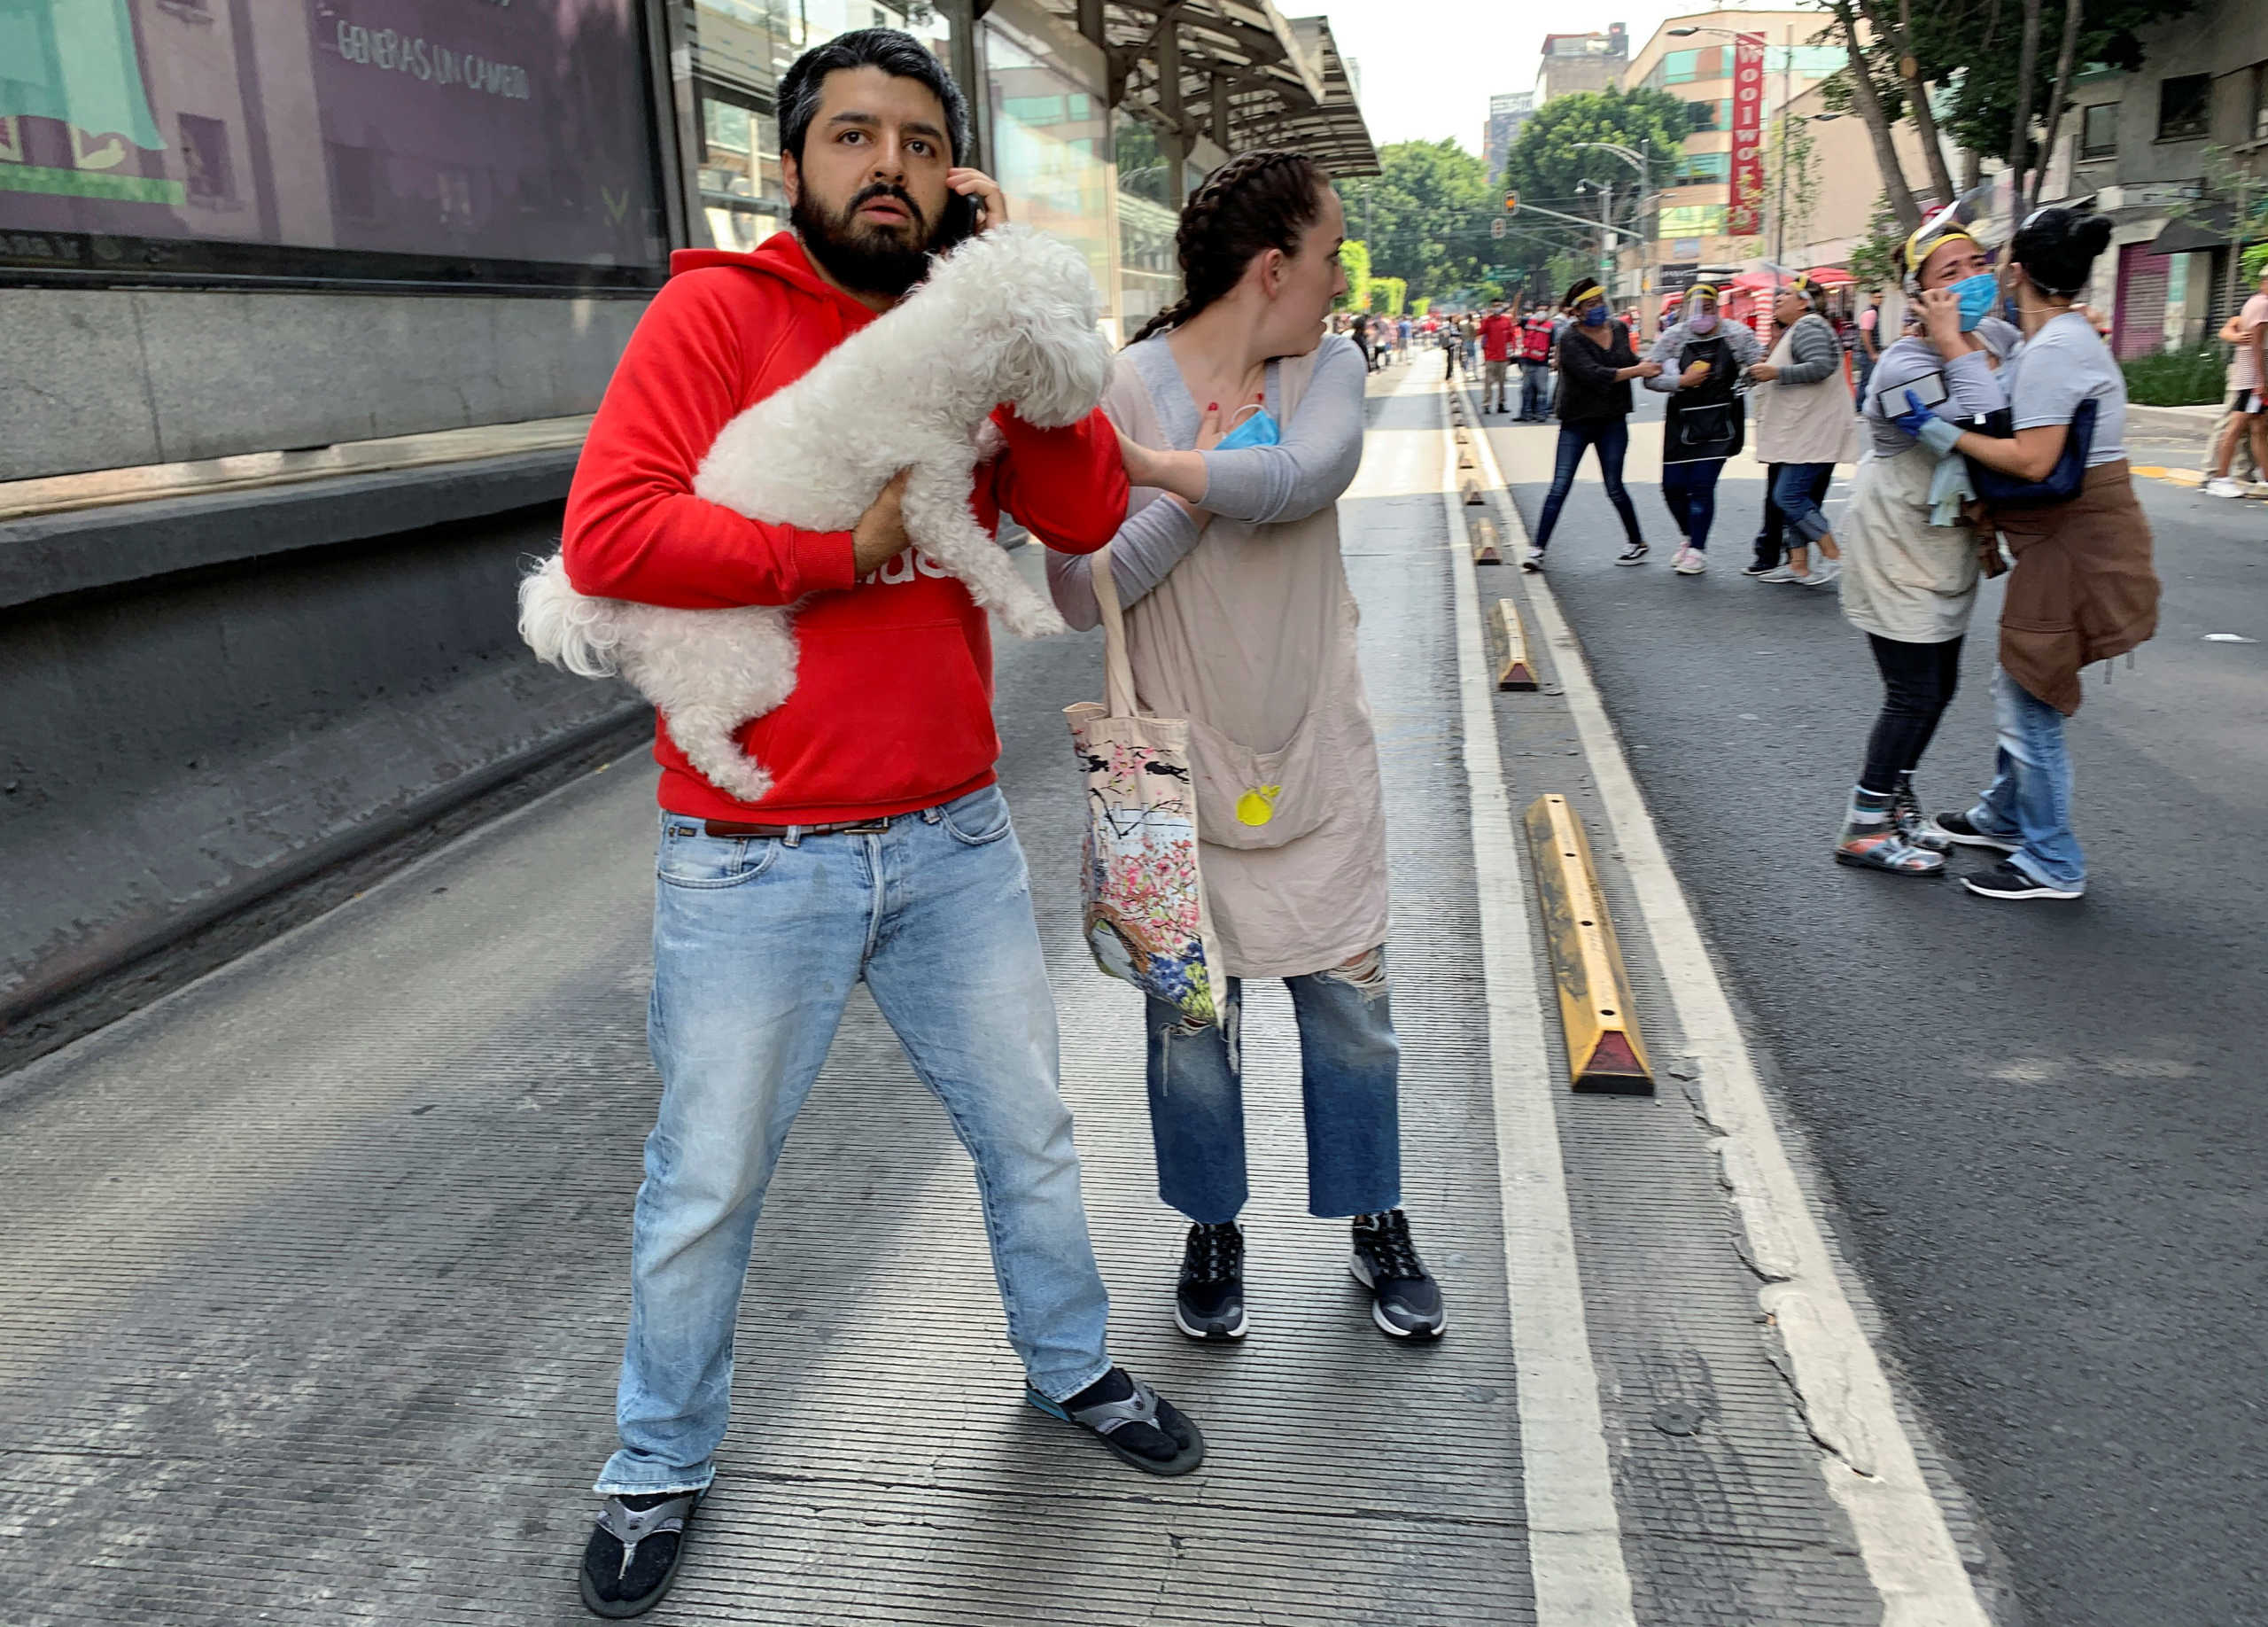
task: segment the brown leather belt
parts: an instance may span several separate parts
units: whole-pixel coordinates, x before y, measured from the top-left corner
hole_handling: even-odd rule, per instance
[[[711,837],[743,837],[778,838],[813,837],[832,834],[866,834],[885,832],[892,821],[891,816],[866,820],[799,825],[773,825],[709,820],[703,821],[704,833]]]

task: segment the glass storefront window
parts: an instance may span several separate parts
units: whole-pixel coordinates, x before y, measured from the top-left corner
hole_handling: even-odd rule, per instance
[[[1115,306],[1111,234],[1111,128],[1108,112],[1062,59],[1041,40],[1007,25],[996,14],[984,21],[984,43],[991,123],[992,173],[1007,194],[1014,218],[1081,248],[1107,305]]]

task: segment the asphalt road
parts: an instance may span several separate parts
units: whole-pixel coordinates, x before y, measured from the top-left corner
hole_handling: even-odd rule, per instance
[[[1892,1345],[2005,1552],[2034,1627],[2225,1627],[2268,1622],[2268,1297],[2263,1295],[2268,1142],[2257,1038],[2268,1017],[2268,508],[2140,480],[2165,591],[2159,635],[2109,683],[2095,671],[2070,734],[2078,772],[2076,825],[2090,855],[2090,893],[2078,904],[1992,904],[1952,884],[1847,871],[1830,863],[1830,844],[1880,692],[1861,635],[1843,621],[1833,594],[1742,579],[1763,488],[1753,479],[1723,484],[1709,576],[1674,577],[1672,532],[1655,485],[1632,482],[1653,560],[1616,569],[1620,533],[1596,481],[1578,485],[1551,550],[1550,583],[1585,646],[1684,883],[1845,1212],[1841,1223],[1890,1320]],[[1989,775],[1993,740],[1987,692],[1999,591],[1988,588],[1963,658],[1963,689],[1917,779],[1930,806],[1964,807]],[[1496,435],[1523,518],[1535,525],[1545,487],[1524,479],[1555,431],[1526,428]],[[2171,448],[2142,448],[2136,461],[2184,462]]]

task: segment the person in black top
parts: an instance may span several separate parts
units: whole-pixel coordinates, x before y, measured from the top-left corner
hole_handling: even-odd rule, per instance
[[[1583,278],[1568,290],[1565,304],[1573,319],[1558,340],[1557,362],[1560,379],[1557,405],[1560,425],[1554,476],[1533,547],[1524,563],[1527,571],[1541,571],[1548,544],[1586,449],[1595,447],[1608,497],[1622,520],[1627,546],[1616,563],[1637,565],[1648,554],[1633,503],[1623,484],[1622,471],[1628,441],[1627,420],[1633,406],[1628,380],[1660,377],[1664,369],[1656,362],[1639,362],[1627,324],[1609,319],[1604,292],[1595,279]]]

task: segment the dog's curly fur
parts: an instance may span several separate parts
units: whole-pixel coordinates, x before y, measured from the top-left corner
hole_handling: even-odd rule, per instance
[[[910,469],[902,512],[912,545],[966,584],[975,599],[1026,637],[1065,631],[1064,623],[975,518],[969,501],[975,466],[998,448],[990,415],[1004,401],[1036,427],[1068,426],[1093,410],[1107,381],[1113,356],[1099,327],[1099,302],[1082,254],[1029,229],[1000,225],[939,259],[915,294],[838,346],[808,375],[738,415],[720,432],[694,477],[695,494],[752,518],[815,531],[850,531],[898,470]],[[555,555],[521,582],[519,632],[540,659],[587,677],[619,673],[658,707],[678,747],[711,782],[742,802],[761,801],[773,782],[734,739],[742,724],[777,707],[795,688],[796,653],[790,606],[687,611],[586,596],[574,590]]]

